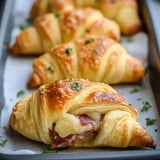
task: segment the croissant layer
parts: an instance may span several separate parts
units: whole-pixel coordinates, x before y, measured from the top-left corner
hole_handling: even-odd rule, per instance
[[[80,9],[71,11],[60,15],[55,13],[46,14],[39,17],[34,21],[32,26],[25,29],[17,35],[15,43],[10,47],[10,49],[11,53],[16,54],[28,55],[37,54],[41,54],[50,50],[50,48],[58,44],[78,39],[88,34],[89,35],[101,35],[109,37],[117,41],[120,39],[120,29],[118,24],[112,20],[105,18],[98,10],[90,8],[86,8],[84,9]]]
[[[138,4],[136,0],[88,0],[62,0],[48,0],[44,1],[47,2],[44,4],[43,0],[35,0],[35,2],[32,7],[31,12],[31,16],[34,18],[45,13],[50,12],[62,13],[77,9],[77,8],[88,7],[92,7],[98,9],[102,12],[105,17],[115,20],[119,25],[122,32],[123,33],[127,35],[131,35],[137,33],[141,28],[141,22],[138,11]]]
[[[30,77],[28,83],[28,87],[36,87],[48,83],[56,81],[54,80],[64,79],[69,77],[76,78],[84,78],[93,81],[103,82],[111,84],[127,83],[131,83],[139,81],[143,78],[144,74],[144,69],[143,65],[140,60],[128,54],[126,50],[117,42],[103,36],[94,37],[85,37],[80,39],[76,41],[71,41],[67,43],[63,44],[57,46],[52,48],[49,53],[44,54],[34,60],[33,65],[33,72]]]
[[[42,142],[46,144],[51,144],[53,148],[70,147],[120,147],[125,148],[130,146],[143,147],[155,148],[154,140],[147,132],[137,121],[137,113],[136,109],[129,105],[127,101],[122,97],[110,86],[104,83],[94,82],[82,79],[66,79],[57,81],[54,83],[50,83],[42,86],[30,95],[23,98],[14,106],[10,119],[10,126],[17,132],[30,139]]]

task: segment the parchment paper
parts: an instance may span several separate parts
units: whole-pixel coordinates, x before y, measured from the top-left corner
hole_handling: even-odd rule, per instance
[[[6,64],[4,74],[4,89],[5,105],[2,112],[1,119],[2,124],[0,129],[0,133],[1,139],[7,139],[7,143],[4,147],[0,147],[0,153],[13,154],[31,154],[42,153],[42,152],[46,146],[40,143],[29,140],[18,134],[11,131],[8,125],[9,117],[13,107],[19,99],[23,98],[21,97],[17,98],[17,94],[20,90],[24,90],[25,92],[24,96],[32,93],[35,90],[29,90],[26,88],[26,84],[30,75],[32,71],[32,62],[35,57],[14,57],[10,55],[7,57]],[[158,111],[156,107],[155,101],[149,81],[147,73],[146,75],[141,83],[126,85],[114,85],[113,87],[124,97],[128,100],[128,102],[138,110],[139,119],[138,120],[143,127],[152,135],[154,139],[157,144],[157,148],[160,148],[160,125],[159,127],[160,121]],[[148,44],[148,37],[146,33],[141,32],[129,38],[124,35],[121,39],[121,44],[127,49],[129,53],[142,60],[146,68],[147,66]],[[18,25],[25,24],[27,23],[27,17],[29,16],[29,12],[31,5],[33,1],[31,0],[24,1],[16,0],[13,12],[15,19],[15,23],[13,27],[11,43],[13,43],[16,35],[20,32]],[[140,112],[143,106],[143,102],[148,102],[152,107],[146,112]],[[150,117],[157,120],[155,124],[150,126],[146,126],[146,118]],[[138,88],[139,91],[135,93],[130,93],[134,88]]]

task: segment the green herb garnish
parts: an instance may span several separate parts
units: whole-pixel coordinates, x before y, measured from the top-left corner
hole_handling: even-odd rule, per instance
[[[70,77],[65,80],[68,82],[72,81],[72,77],[71,79]]]
[[[132,42],[132,38],[130,37],[128,37],[126,38],[127,42]]]
[[[70,84],[71,86],[71,88],[78,90],[79,90],[83,89],[80,83],[76,82],[74,82]]]
[[[130,93],[134,93],[139,92],[140,89],[136,88],[133,88],[130,92]]]
[[[64,51],[69,55],[72,53],[72,48],[68,48]]]
[[[41,90],[40,93],[42,95],[43,95],[47,92],[45,90]]]
[[[43,151],[43,153],[48,153],[57,152],[55,153],[66,150],[68,148],[56,148],[54,149],[50,146],[52,145],[48,145]]]
[[[146,118],[146,126],[149,126],[154,124],[157,120],[156,119]]]
[[[98,50],[96,49],[97,48],[93,49],[93,52],[96,54],[98,54]]]
[[[50,145],[46,145],[48,146],[43,150],[43,153],[49,153],[54,152],[54,150]]]
[[[19,92],[18,90],[17,97],[17,98],[24,95],[25,93],[25,91],[24,90],[20,90]]]
[[[56,18],[59,18],[60,17],[60,13],[56,12],[54,13],[53,13]]]
[[[29,27],[28,25],[19,25],[18,27],[22,30],[23,30]]]
[[[52,74],[54,71],[54,70],[50,65],[47,69],[48,72],[49,70]]]
[[[4,147],[6,144],[8,140],[6,139],[2,139],[4,140],[0,140],[0,147]],[[1,136],[0,135],[0,137],[1,137]]]
[[[92,38],[90,38],[86,40],[85,43],[86,44],[88,44],[94,41],[94,39]]]
[[[143,104],[143,108],[142,106],[141,112],[148,111],[150,107],[151,109],[152,106],[148,103],[150,102],[144,101],[146,102],[142,102]]]

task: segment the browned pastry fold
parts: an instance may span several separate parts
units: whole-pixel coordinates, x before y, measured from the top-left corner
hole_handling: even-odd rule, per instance
[[[131,83],[140,81],[144,75],[144,67],[140,60],[128,54],[126,50],[117,42],[109,38],[103,36],[99,37],[92,37],[88,36],[90,37],[85,37],[80,39],[76,41],[71,41],[67,43],[58,45],[52,48],[49,53],[44,54],[34,60],[33,65],[33,72],[29,80],[28,85],[30,87],[36,87],[40,85],[69,77],[76,78],[84,78],[93,81],[103,82],[111,84],[126,83]]]
[[[122,97],[110,86],[104,83],[94,82],[82,79],[69,79],[61,80],[48,84],[42,86],[30,95],[23,98],[15,105],[10,117],[10,126],[17,132],[30,139],[42,142],[46,144],[51,144],[53,148],[70,147],[120,147],[125,148],[130,146],[155,148],[156,146],[153,139],[141,125],[137,121],[137,113],[136,109],[129,105],[127,101]]]
[[[136,0],[44,0],[35,0],[35,2],[32,7],[31,12],[31,16],[34,18],[47,12],[58,12],[60,13],[83,7],[93,7],[100,10],[104,15],[105,17],[110,18],[116,21],[120,26],[122,32],[127,35],[131,35],[137,33],[141,28],[141,21],[138,14],[138,5]]]
[[[21,33],[17,35],[15,43],[10,47],[10,51],[14,54],[30,55],[35,54],[41,54],[48,51],[52,47],[63,42],[67,42],[71,40],[75,40],[80,38],[86,35],[86,34],[91,35],[101,35],[106,36],[118,41],[120,38],[120,29],[118,24],[113,21],[106,18],[101,14],[98,10],[90,8],[86,8],[84,9],[80,9],[71,11],[60,15],[55,13],[55,14],[49,13],[51,14],[46,14],[39,17],[35,20],[33,26],[29,27],[21,32]]]

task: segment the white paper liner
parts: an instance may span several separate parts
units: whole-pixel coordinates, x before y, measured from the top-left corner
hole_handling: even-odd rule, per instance
[[[9,117],[11,113],[12,108],[21,97],[17,98],[17,92],[21,90],[25,90],[25,95],[31,94],[35,90],[29,90],[26,88],[26,84],[30,75],[32,71],[32,65],[33,57],[14,57],[10,55],[7,57],[6,64],[4,74],[4,89],[5,105],[2,112],[1,119],[2,124],[0,130],[0,138],[8,140],[5,146],[0,148],[0,153],[11,154],[33,154],[42,153],[45,146],[43,144],[29,140],[18,134],[11,131],[8,125]],[[128,100],[128,102],[138,110],[139,119],[138,120],[143,127],[152,135],[154,139],[157,144],[157,148],[160,148],[160,125],[159,127],[160,121],[158,111],[156,107],[155,101],[149,81],[148,74],[144,78],[142,84],[118,85],[113,86],[120,94]],[[148,43],[148,37],[146,33],[142,32],[130,37],[131,42],[129,42],[127,36],[123,36],[121,39],[121,44],[127,49],[129,53],[142,60],[143,64],[147,67]],[[30,7],[33,1],[31,0],[24,1],[16,0],[14,11],[14,15],[19,15],[15,21],[15,27],[13,28],[11,44],[15,39],[16,34],[20,31],[17,27],[17,24],[21,24],[25,23],[24,20],[24,16],[26,19],[29,13]],[[152,107],[149,111],[145,112],[141,112],[141,110],[145,101],[149,102]],[[146,126],[146,118],[150,117],[157,120],[155,124],[150,126]],[[130,91],[135,88],[139,88],[141,91],[131,94]]]

